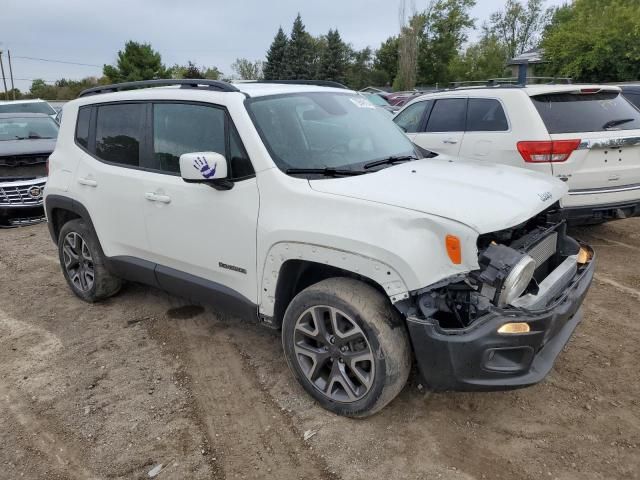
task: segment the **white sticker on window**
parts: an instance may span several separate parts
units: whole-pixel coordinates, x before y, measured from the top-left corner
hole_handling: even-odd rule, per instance
[[[376,107],[371,102],[364,98],[360,97],[353,97],[349,99],[353,104],[360,108],[366,108],[375,109]]]

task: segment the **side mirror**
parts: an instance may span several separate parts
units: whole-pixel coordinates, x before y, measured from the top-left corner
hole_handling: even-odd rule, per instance
[[[179,159],[180,172],[183,179],[188,182],[208,182],[227,178],[227,165],[226,158],[221,154],[214,152],[193,152],[182,154]]]

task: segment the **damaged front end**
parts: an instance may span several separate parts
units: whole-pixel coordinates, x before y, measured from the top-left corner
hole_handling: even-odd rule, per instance
[[[409,330],[421,373],[429,387],[436,390],[484,390],[517,388],[537,383],[549,372],[556,357],[568,340],[581,318],[580,307],[593,278],[594,258],[592,249],[568,236],[566,224],[548,210],[523,224],[506,230],[483,235],[478,238],[478,269],[466,275],[453,277],[413,294],[414,303],[407,316]]]

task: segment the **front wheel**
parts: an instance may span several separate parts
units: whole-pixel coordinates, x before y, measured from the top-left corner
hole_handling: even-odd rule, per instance
[[[354,417],[365,417],[378,411],[395,398],[404,386],[408,377],[411,363],[410,346],[407,333],[399,314],[384,295],[365,283],[349,278],[332,278],[313,285],[299,293],[288,307],[283,320],[282,338],[285,355],[290,368],[301,385],[325,408],[337,414]]]

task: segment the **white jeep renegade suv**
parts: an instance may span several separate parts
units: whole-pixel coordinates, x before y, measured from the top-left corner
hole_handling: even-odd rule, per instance
[[[561,200],[563,216],[573,224],[600,223],[607,220],[640,215],[640,112],[620,92],[620,88],[612,85],[554,85],[504,86],[461,88],[424,95],[412,101],[394,119],[407,133],[414,143],[431,151],[482,163],[492,162],[521,167],[551,175],[567,183],[569,194]]]
[[[198,302],[205,302],[246,315],[281,330],[285,356],[297,380],[322,406],[342,415],[365,416],[379,410],[401,391],[414,358],[427,385],[434,389],[471,390],[517,388],[542,380],[581,319],[580,306],[593,277],[593,250],[567,236],[565,223],[558,219],[557,203],[567,191],[563,182],[519,169],[441,160],[414,146],[386,115],[353,91],[310,84],[229,83],[203,80],[168,80],[106,86],[88,90],[66,105],[56,150],[51,157],[45,204],[51,235],[57,246],[64,276],[75,294],[90,303],[116,294],[124,280],[142,282]]]

